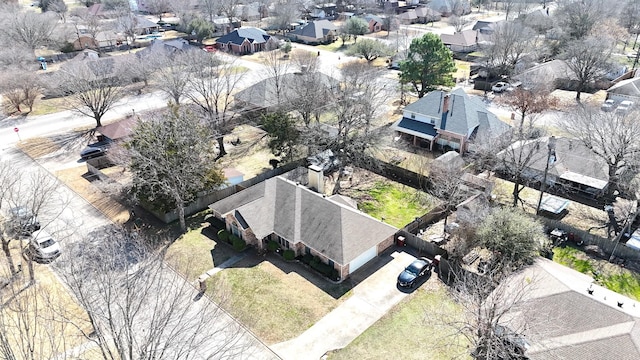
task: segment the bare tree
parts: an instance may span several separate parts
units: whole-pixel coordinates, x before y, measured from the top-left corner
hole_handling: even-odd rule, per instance
[[[521,134],[524,130],[525,124],[525,118],[530,115],[539,114],[550,109],[555,108],[558,104],[557,98],[551,96],[550,88],[544,84],[528,83],[499,98],[498,102],[512,109],[520,114],[520,121],[518,126],[518,130]]]
[[[4,25],[1,31],[5,37],[14,43],[22,45],[31,50],[32,52],[39,47],[51,43],[58,23],[57,15],[50,13],[39,14],[31,11],[25,12],[14,10],[2,14],[2,20]]]
[[[146,0],[144,4],[145,7],[148,12],[154,15],[158,15],[160,22],[164,13],[171,10],[171,6],[172,0]]]
[[[248,356],[253,339],[245,337],[239,324],[206,298],[194,301],[197,292],[192,286],[165,264],[160,253],[150,250],[141,233],[132,233],[116,227],[106,227],[95,230],[85,241],[91,242],[91,247],[77,242],[67,247],[64,261],[58,262],[62,277],[85,311],[94,331],[90,340],[97,344],[102,359],[179,359],[239,357]]]
[[[610,58],[614,48],[614,43],[611,39],[595,37],[587,37],[583,39],[576,40],[568,44],[563,55],[568,67],[577,79],[576,100],[580,101],[581,92],[592,82],[605,75],[610,68]]]
[[[181,52],[171,54],[167,53],[163,54],[158,54],[159,67],[155,74],[155,86],[167,95],[174,104],[180,104],[180,98],[186,95],[189,75],[188,70],[190,62],[189,55]]]
[[[562,25],[566,30],[571,39],[581,39],[591,34],[593,29],[597,22],[603,18],[607,12],[607,9],[603,7],[604,2],[600,1],[563,0],[559,2],[559,7],[556,12],[556,16],[560,21]]]
[[[240,0],[220,0],[217,2],[216,9],[218,14],[226,16],[230,24],[234,24],[234,18],[239,16],[239,11],[238,7],[240,4]]]
[[[433,162],[429,171],[430,189],[429,191],[432,195],[440,200],[440,207],[442,207],[445,217],[444,225],[446,227],[449,215],[457,206],[471,195],[467,189],[463,186],[464,182],[463,178],[465,171],[464,166],[457,166],[452,163]]]
[[[594,108],[578,106],[574,109],[562,124],[564,130],[576,138],[606,163],[608,168],[609,184],[607,191],[607,196],[612,197],[616,191],[625,190],[626,186],[638,172],[640,168],[640,148],[637,139],[640,134],[640,123],[635,112],[626,116],[613,113],[602,112]],[[628,195],[633,198],[636,191],[632,189]]]
[[[3,82],[0,88],[3,94],[4,102],[4,106],[7,112],[11,113],[15,112],[22,113],[21,105],[26,105],[31,113],[33,106],[36,100],[41,93],[42,85],[39,77],[34,72],[13,68],[6,71],[3,75]]]
[[[218,1],[216,0],[198,0],[198,7],[204,14],[209,21],[209,22],[213,22],[213,18],[217,15],[217,7]]]
[[[491,36],[491,41],[485,50],[487,54],[487,65],[491,68],[495,75],[510,75],[513,71],[515,67],[525,54],[534,50],[536,46],[536,40],[537,38],[533,29],[524,26],[518,22],[505,22],[497,26],[494,32]]]
[[[123,81],[122,70],[114,58],[101,58],[93,60],[85,60],[69,63],[67,67],[60,69],[57,74],[57,91],[59,95],[64,96],[69,107],[83,115],[91,117],[96,120],[96,127],[102,126],[102,118],[115,104],[119,100],[124,97]]]
[[[462,31],[466,25],[467,26],[470,22],[469,19],[462,16],[457,16],[453,15],[448,18],[447,21],[448,24],[454,27],[454,31],[457,33]]]
[[[215,164],[215,154],[210,127],[198,117],[185,110],[181,110],[177,107],[171,107],[168,112],[138,123],[132,138],[127,144],[131,161],[129,167],[134,175],[132,193],[139,199],[154,206],[156,210],[166,212],[177,209],[181,230],[186,232],[185,208],[200,192],[214,189],[224,182],[224,176]]]
[[[266,51],[262,53],[265,61],[265,71],[269,76],[274,85],[275,94],[278,106],[283,101],[284,87],[285,86],[284,81],[285,74],[289,73],[290,61],[285,59],[282,53],[276,49],[277,50]]]
[[[279,0],[274,3],[274,7],[275,15],[272,19],[271,25],[282,31],[284,33],[289,28],[291,23],[300,15],[296,0]]]

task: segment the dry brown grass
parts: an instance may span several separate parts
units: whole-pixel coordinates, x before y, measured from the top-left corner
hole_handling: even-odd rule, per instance
[[[27,326],[31,335],[31,343],[35,345],[33,350],[36,358],[49,358],[59,352],[73,348],[88,341],[84,334],[92,333],[92,327],[85,312],[68,292],[66,288],[48,266],[34,263],[35,284],[25,288],[27,277],[27,262],[21,255],[20,242],[14,242],[11,250],[14,257],[14,261],[19,260],[22,265],[22,271],[13,285],[2,289],[0,293],[0,300],[5,306],[0,306],[0,315],[10,331],[6,334],[15,351],[19,348],[18,339],[25,338]]]
[[[248,179],[271,169],[269,164],[269,160],[275,158],[267,146],[266,133],[262,130],[249,125],[239,125],[232,132],[225,137],[225,148],[228,153],[221,161],[221,167],[231,167],[235,168],[244,174],[244,179]],[[234,145],[228,143],[237,139],[241,140],[239,145]]]
[[[61,148],[60,145],[48,138],[43,138],[39,137],[25,140],[18,143],[18,148],[30,157],[36,159],[54,152],[59,150]]]
[[[123,223],[129,221],[129,212],[127,208],[112,198],[109,194],[105,193],[98,187],[94,185],[91,181],[84,177],[87,169],[83,166],[76,167],[62,170],[56,172],[56,176],[70,188],[103,213],[112,221],[116,223]]]

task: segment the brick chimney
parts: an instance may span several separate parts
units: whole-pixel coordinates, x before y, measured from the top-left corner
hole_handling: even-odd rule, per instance
[[[444,96],[442,108],[442,113],[444,114],[448,112],[449,110],[450,94],[447,94]]]
[[[321,194],[325,193],[324,192],[324,177],[323,170],[320,166],[316,165],[310,165],[308,168],[308,188],[312,189]]]

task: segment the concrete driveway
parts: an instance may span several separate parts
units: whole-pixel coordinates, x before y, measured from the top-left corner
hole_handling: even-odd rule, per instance
[[[410,293],[400,291],[396,286],[397,276],[415,257],[405,252],[395,252],[390,255],[393,259],[355,287],[353,288],[351,297],[299,336],[291,340],[270,346],[279,356],[286,360],[301,359],[318,359],[328,351],[342,348],[347,345],[384,315],[394,306],[406,297]]]

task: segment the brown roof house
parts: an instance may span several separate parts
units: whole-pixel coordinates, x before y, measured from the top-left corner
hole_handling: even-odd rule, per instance
[[[467,151],[471,140],[477,137],[488,138],[499,136],[510,130],[510,126],[497,118],[494,114],[487,110],[485,104],[478,98],[470,98],[461,87],[449,93],[440,90],[431,92],[415,102],[406,106],[403,111],[403,117],[392,125],[392,129],[411,141],[415,145],[434,149],[434,145],[463,152]]]
[[[233,233],[259,249],[264,249],[269,240],[278,242],[283,249],[293,250],[297,256],[312,255],[335,269],[341,281],[392,245],[398,229],[382,222],[360,211],[350,202],[339,196],[327,196],[323,194],[324,177],[321,168],[311,165],[309,169],[309,188],[281,177],[271,178],[210,205],[216,217],[224,221],[229,232]]]

